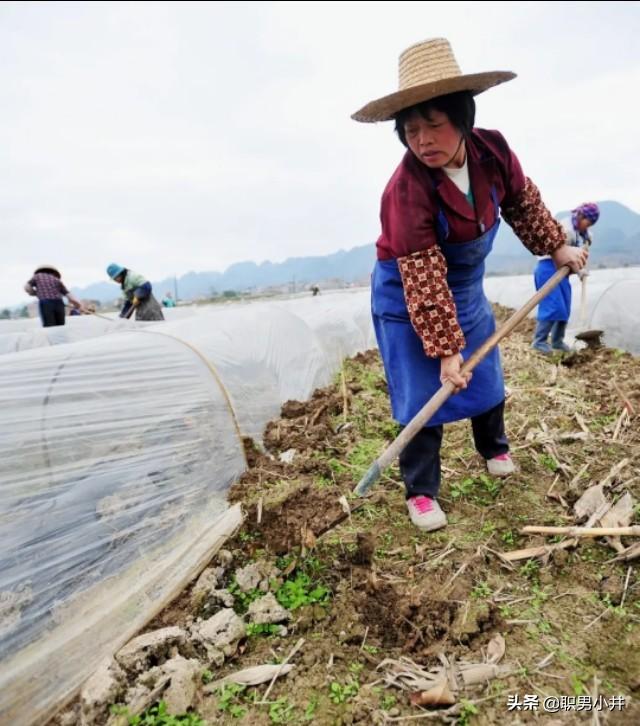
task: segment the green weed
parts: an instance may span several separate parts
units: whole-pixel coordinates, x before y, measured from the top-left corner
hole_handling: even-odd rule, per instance
[[[175,716],[168,713],[165,701],[161,701],[157,704],[152,706],[142,714],[133,716],[129,716],[126,707],[118,706],[112,706],[111,712],[116,715],[127,715],[129,726],[206,726],[206,722],[200,718],[198,714],[192,713]]]
[[[330,594],[329,590],[322,585],[315,585],[309,576],[303,572],[297,572],[295,578],[286,580],[277,591],[275,594],[276,598],[281,605],[289,610],[295,610],[306,605],[319,604],[325,604],[329,600]]]
[[[335,704],[341,704],[354,697],[359,692],[359,684],[352,680],[345,684],[343,684],[333,681],[329,687],[329,699]]]
[[[272,724],[285,724],[289,722],[293,713],[294,705],[289,703],[288,699],[285,697],[281,697],[270,704],[269,713],[269,717]]]
[[[246,686],[232,683],[229,683],[222,686],[219,690],[218,706],[219,710],[229,714],[234,718],[240,718],[246,714],[248,710],[241,702],[241,698],[246,689]]]

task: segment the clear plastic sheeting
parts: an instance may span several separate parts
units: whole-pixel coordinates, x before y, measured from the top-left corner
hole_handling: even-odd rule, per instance
[[[622,280],[612,283],[605,289],[592,307],[589,322],[589,328],[605,330],[604,341],[608,346],[623,349],[635,354],[640,354],[640,274],[637,280]]]
[[[603,340],[605,345],[622,349],[635,354],[640,354],[640,268],[621,268],[617,269],[591,271],[586,280],[586,300],[584,321],[581,318],[582,285],[577,275],[571,275],[569,279],[572,287],[572,310],[569,322],[567,339],[586,329],[599,329],[604,331]],[[490,301],[516,309],[522,306],[535,292],[533,276],[495,277],[486,278],[484,282],[485,293]],[[537,308],[529,316],[535,317]]]
[[[291,311],[304,320],[319,338],[324,348],[332,358],[331,362],[333,366],[338,366],[344,358],[360,350],[366,350],[377,346],[371,319],[370,290],[366,288],[336,293],[326,293],[318,296],[279,301],[275,303],[280,307]]]
[[[37,723],[35,716],[77,686],[83,675],[121,635],[123,619],[140,620],[182,572],[191,555],[189,550],[226,511],[225,491],[244,468],[243,449],[226,396],[205,363],[182,343],[168,337],[125,333],[74,345],[5,356],[1,362],[0,493],[0,723]]]
[[[210,553],[221,527],[231,527],[238,519],[237,511],[228,509],[225,492],[245,468],[241,435],[258,436],[286,399],[306,399],[317,386],[328,384],[342,357],[370,348],[369,292],[360,292],[298,301],[288,309],[274,302],[219,307],[183,320],[149,325],[65,345],[32,350],[0,356],[0,536],[0,723],[41,724],[59,703],[73,694],[102,658],[127,641]]]
[[[122,319],[107,319],[103,317],[89,316],[73,316],[68,318],[64,326],[32,327],[27,331],[2,333],[0,327],[0,355],[39,348],[76,342],[135,327],[135,322]]]
[[[313,390],[328,383],[336,366],[332,366],[327,350],[311,328],[299,317],[270,303],[255,303],[246,306],[214,307],[208,315],[173,323],[156,324],[145,331],[148,336],[171,335],[185,342],[210,362],[228,395],[242,434],[260,440],[266,423],[278,415],[283,402],[290,399],[304,400],[309,397]]]
[[[117,312],[93,315],[66,316],[65,325],[42,328],[39,319],[0,321],[0,355],[37,348],[76,342],[127,329],[149,326],[151,323],[119,318]],[[183,306],[163,310],[166,320],[179,320],[194,316],[200,308],[193,306]]]

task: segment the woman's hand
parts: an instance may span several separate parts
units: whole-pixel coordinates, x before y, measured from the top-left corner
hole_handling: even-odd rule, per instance
[[[551,254],[551,258],[558,269],[565,265],[569,266],[572,272],[576,274],[580,270],[585,267],[589,254],[588,249],[575,247],[567,245],[562,245]]]
[[[463,375],[459,372],[463,361],[462,355],[458,353],[453,355],[440,358],[441,366],[440,380],[443,383],[450,380],[455,386],[454,393],[458,393],[462,389],[466,389],[469,381],[473,375],[469,372]]]

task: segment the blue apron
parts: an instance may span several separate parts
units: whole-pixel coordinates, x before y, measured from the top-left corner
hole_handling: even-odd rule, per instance
[[[559,285],[546,296],[538,305],[537,319],[541,321],[568,321],[570,316],[571,308],[571,286],[568,278],[564,278]],[[538,262],[534,272],[534,278],[536,290],[538,290],[558,271],[552,259],[543,259]]]
[[[421,340],[411,324],[407,308],[399,269],[396,259],[376,262],[372,278],[372,316],[379,348],[384,364],[394,419],[405,426],[440,387],[440,360],[426,356]],[[492,196],[496,210],[496,223],[479,237],[466,243],[447,243],[448,225],[442,209],[438,214],[438,242],[448,266],[447,278],[456,306],[458,319],[466,340],[466,348],[461,352],[465,361],[495,330],[495,322],[492,310],[483,290],[484,260],[491,250],[499,225],[499,211],[494,188]],[[451,397],[426,424],[432,426],[476,416],[491,409],[504,400],[504,384],[499,352],[497,346],[475,369],[467,389]]]

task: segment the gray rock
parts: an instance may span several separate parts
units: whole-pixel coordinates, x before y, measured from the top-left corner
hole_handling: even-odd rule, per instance
[[[217,554],[217,558],[220,563],[223,567],[228,567],[233,560],[233,556],[231,552],[225,549],[221,549]]]
[[[236,570],[235,576],[236,582],[241,591],[246,592],[257,589],[267,593],[269,590],[269,581],[278,577],[280,572],[273,564],[263,561],[258,561],[250,564],[243,568]]]
[[[216,590],[221,583],[225,571],[223,567],[211,567],[204,570],[198,579],[193,589],[191,596],[192,604],[198,609],[204,600],[208,597],[211,592]]]
[[[220,651],[226,655],[231,655],[236,651],[236,642],[246,635],[246,627],[244,621],[231,609],[226,608],[220,611],[208,620],[198,621],[194,626],[193,639],[204,647],[211,659],[217,659]]]
[[[100,664],[97,669],[84,685],[80,694],[80,723],[84,726],[89,726],[96,723],[101,723],[108,717],[110,705],[118,701],[126,686],[126,675],[115,660],[108,656]]]
[[[172,648],[179,647],[184,647],[187,639],[187,634],[183,629],[176,626],[172,626],[148,633],[134,638],[116,654],[116,661],[129,671],[140,672],[147,669],[151,658],[160,664],[170,658]]]
[[[257,624],[272,624],[285,622],[291,619],[291,613],[280,604],[272,593],[269,593],[249,604],[248,615],[250,621]]]
[[[73,710],[69,710],[62,713],[58,718],[59,726],[75,726],[81,721],[77,713]]]
[[[193,705],[198,687],[201,682],[201,675],[204,668],[199,661],[192,659],[187,660],[178,655],[164,664],[161,668],[162,673],[170,676],[170,681],[163,695],[169,713],[175,716],[186,713],[189,708]]]

